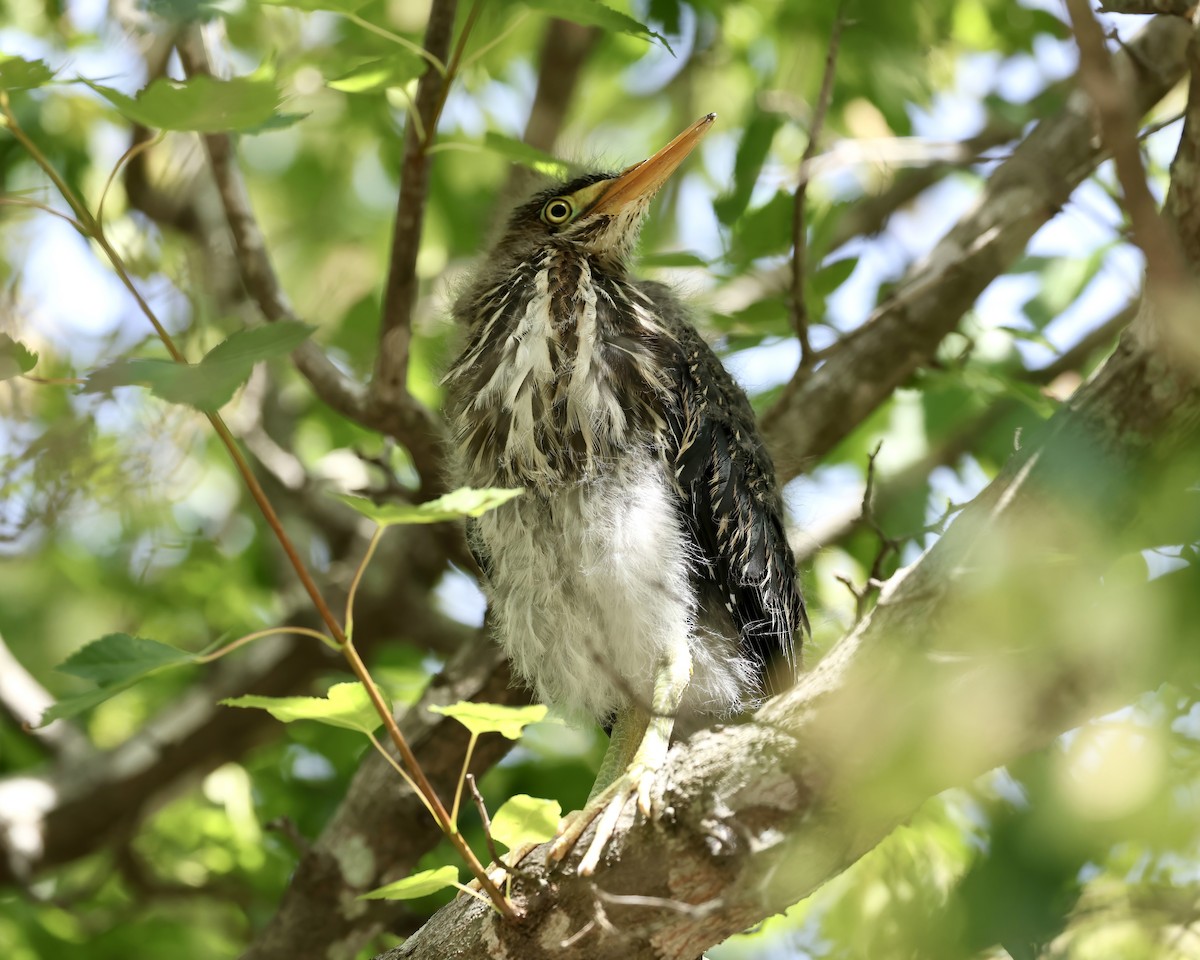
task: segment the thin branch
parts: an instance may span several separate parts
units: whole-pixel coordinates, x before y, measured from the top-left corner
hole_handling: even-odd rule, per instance
[[[1088,0],[1066,0],[1080,54],[1079,82],[1095,106],[1102,140],[1113,157],[1126,208],[1133,226],[1133,240],[1146,254],[1146,291],[1151,296],[1166,295],[1182,286],[1188,275],[1177,240],[1158,211],[1158,205],[1149,189],[1138,140],[1138,118],[1131,98],[1117,75],[1101,28],[1092,13]]]
[[[1160,14],[1164,15],[1185,16],[1195,7],[1195,0],[1100,0],[1099,9],[1106,13],[1144,15],[1153,15]]]
[[[846,24],[845,12],[846,8],[845,0],[840,0],[829,37],[829,47],[816,103],[812,111],[812,121],[809,127],[809,142],[800,161],[800,173],[792,203],[792,327],[800,344],[800,368],[810,367],[815,361],[809,341],[809,308],[804,299],[804,282],[805,262],[809,244],[808,229],[804,215],[804,198],[808,196],[810,175],[809,168],[821,142],[821,132],[833,95],[833,84],[838,64],[838,49],[841,45],[841,32]]]
[[[806,148],[801,161],[801,168],[793,202],[792,238],[793,246],[791,288],[791,312],[792,324],[801,347],[800,367],[807,368],[814,362],[808,334],[809,320],[805,296],[805,284],[807,241],[807,231],[805,213],[805,200],[810,176],[808,167],[817,152],[821,132],[831,99],[842,30],[845,25],[843,0],[838,6],[831,34],[819,93],[815,104]]]
[[[439,444],[440,426],[434,414],[405,392],[402,404],[390,407],[372,403],[365,388],[344,375],[312,339],[306,341],[292,353],[292,360],[322,401],[339,413],[365,427],[393,436],[408,449],[420,479],[423,498],[442,492],[444,483]],[[297,319],[275,272],[261,230],[254,215],[245,182],[236,161],[232,140],[227,134],[207,134],[202,136],[234,244],[243,284],[265,318],[270,322]],[[195,27],[181,37],[176,47],[188,76],[213,75],[202,32]]]
[[[475,774],[467,772],[464,779],[471,794],[482,823],[487,847],[493,863],[498,864],[503,863],[497,849],[491,831],[491,821],[483,798],[477,786]],[[471,747],[475,744],[473,737]]]
[[[444,75],[430,67],[421,77],[418,84],[413,115],[419,118],[422,135],[414,121],[407,124],[391,250],[381,316],[379,350],[371,390],[372,402],[388,407],[403,406],[411,402],[407,387],[407,369],[411,336],[412,314],[418,291],[416,268],[428,193],[430,161],[428,152],[436,133],[437,122],[454,75],[449,67]],[[433,0],[424,40],[425,49],[444,62],[449,53],[458,0]],[[461,36],[459,50],[465,40]]]

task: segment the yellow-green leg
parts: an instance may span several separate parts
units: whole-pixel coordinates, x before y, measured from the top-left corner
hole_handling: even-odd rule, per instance
[[[573,849],[588,826],[598,818],[595,834],[578,868],[578,874],[587,876],[593,873],[628,802],[633,799],[644,816],[650,817],[653,783],[668,753],[674,721],[691,676],[691,657],[685,644],[681,644],[660,662],[657,667],[650,713],[640,707],[631,707],[619,712],[601,768],[585,809],[567,819],[549,852],[548,860],[561,860]]]

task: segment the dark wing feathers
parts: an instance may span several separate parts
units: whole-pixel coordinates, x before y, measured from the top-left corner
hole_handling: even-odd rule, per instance
[[[690,323],[670,292],[660,284],[646,283],[638,286],[654,303],[674,342],[662,342],[675,402],[667,417],[667,454],[673,465],[686,523],[700,551],[695,568],[703,603],[723,606],[740,635],[743,647],[766,667],[781,657],[792,666],[795,630],[808,628],[804,605],[796,584],[794,559],[784,532],[783,508],[771,461],[757,430],[754,415],[747,398]]]

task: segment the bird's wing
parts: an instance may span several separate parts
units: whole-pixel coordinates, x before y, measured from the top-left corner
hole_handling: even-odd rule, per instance
[[[650,282],[639,286],[654,302],[674,341],[664,344],[675,400],[667,416],[667,457],[674,470],[684,518],[701,552],[696,565],[703,603],[720,603],[728,612],[746,650],[767,666],[781,657],[794,668],[794,632],[808,627],[804,605],[796,583],[795,561],[785,535],[782,504],[771,459],[764,446],[750,403],[711,349],[684,317],[681,307],[666,288]]]

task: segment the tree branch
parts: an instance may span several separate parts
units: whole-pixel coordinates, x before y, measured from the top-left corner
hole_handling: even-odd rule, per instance
[[[433,143],[439,113],[451,78],[429,66],[420,79],[413,104],[419,124],[411,116],[405,126],[405,143],[389,267],[381,317],[379,351],[370,393],[374,406],[401,409],[414,402],[407,390],[407,368],[411,335],[412,312],[418,290],[416,269],[429,183],[430,156],[427,150]],[[448,59],[458,0],[433,0],[424,41],[425,49],[443,63]]]
[[[1070,100],[1061,115],[1042,122],[989,179],[980,202],[956,224],[865,324],[848,335],[822,365],[792,380],[777,403],[763,417],[763,429],[780,475],[785,481],[799,474],[842,439],[934,354],[943,337],[956,328],[960,318],[983,289],[1020,255],[1031,236],[1062,207],[1074,189],[1103,157],[1093,139],[1089,105],[1077,98]],[[1174,17],[1155,19],[1114,57],[1114,67],[1133,91],[1137,112],[1144,112],[1174,86],[1185,72],[1184,52],[1191,28]]]
[[[795,689],[772,701],[749,724],[703,733],[673,748],[660,783],[657,819],[625,819],[594,881],[543,868],[537,851],[526,860],[513,892],[530,913],[523,925],[504,924],[475,902],[459,899],[385,960],[519,956],[526,960],[692,960],[708,947],[793,903],[868,851],[930,796],[1037,748],[1089,717],[1110,710],[1179,669],[1166,646],[1190,643],[1190,626],[1200,614],[1200,574],[1195,569],[1153,582],[1122,586],[1100,579],[1147,496],[1145,467],[1193,447],[1200,431],[1200,384],[1195,370],[1147,349],[1133,330],[1103,370],[1049,426],[1047,442],[1036,453],[1020,454],[920,561],[891,580],[876,608]],[[1159,629],[1130,645],[1126,626],[1151,609]],[[642,902],[616,906],[592,887],[607,891],[636,891]],[[1183,501],[1189,496],[1178,481],[1154,492]]]

